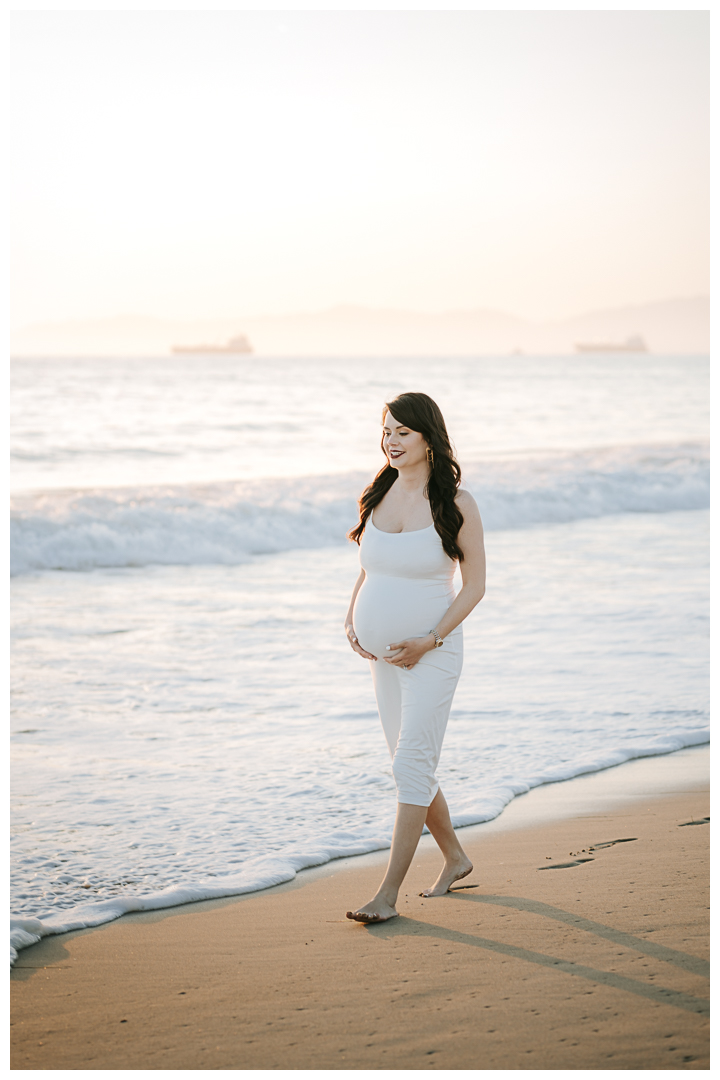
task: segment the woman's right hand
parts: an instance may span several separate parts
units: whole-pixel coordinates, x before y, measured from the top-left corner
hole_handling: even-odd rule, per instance
[[[353,627],[351,624],[346,624],[345,629],[347,637],[352,649],[357,653],[364,658],[376,661],[377,657],[362,648],[359,643]]]

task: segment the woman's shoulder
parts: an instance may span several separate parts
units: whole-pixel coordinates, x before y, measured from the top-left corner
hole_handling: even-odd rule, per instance
[[[481,522],[480,513],[476,500],[468,490],[460,488],[457,492],[455,498],[455,502],[463,516],[465,524],[471,521]]]
[[[479,512],[476,501],[470,492],[463,488],[460,488],[456,493],[455,500],[459,508],[462,512],[475,510]]]

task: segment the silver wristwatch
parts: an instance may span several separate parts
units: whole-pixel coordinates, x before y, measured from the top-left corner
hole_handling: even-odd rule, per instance
[[[432,629],[430,632],[433,636],[435,640],[435,649],[442,647],[444,641],[439,635],[436,630]]]

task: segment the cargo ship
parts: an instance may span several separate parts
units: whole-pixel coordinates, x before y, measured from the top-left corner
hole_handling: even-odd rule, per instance
[[[251,354],[253,349],[246,335],[238,335],[233,337],[224,345],[201,344],[197,345],[172,345],[172,353],[177,354]]]
[[[647,346],[642,337],[638,335],[627,337],[625,342],[605,343],[577,343],[575,346],[576,352],[585,353],[643,353],[648,352]]]

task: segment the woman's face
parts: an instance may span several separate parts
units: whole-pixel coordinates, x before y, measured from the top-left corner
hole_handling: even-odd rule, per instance
[[[424,462],[427,463],[427,444],[422,434],[396,421],[389,411],[385,414],[383,429],[383,449],[391,465],[398,470]]]

